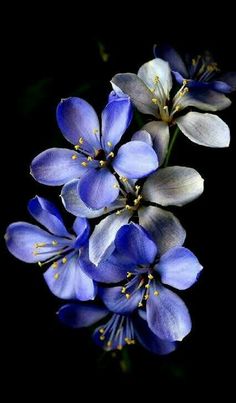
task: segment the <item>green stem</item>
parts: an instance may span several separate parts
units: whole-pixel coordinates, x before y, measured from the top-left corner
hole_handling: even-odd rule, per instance
[[[177,126],[174,132],[171,140],[170,143],[166,157],[164,165],[165,168],[168,165],[172,150],[177,137],[180,130]]]

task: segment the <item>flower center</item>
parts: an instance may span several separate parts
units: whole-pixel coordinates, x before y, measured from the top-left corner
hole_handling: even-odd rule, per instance
[[[130,318],[126,316],[117,314],[113,314],[111,318],[107,323],[107,324],[98,328],[99,336],[100,341],[104,343],[103,348],[106,350],[116,349],[121,350],[125,344],[130,345],[135,344],[134,335],[134,330],[132,322]]]

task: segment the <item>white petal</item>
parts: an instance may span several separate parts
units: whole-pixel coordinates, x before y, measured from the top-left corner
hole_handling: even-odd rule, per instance
[[[154,93],[159,99],[164,100],[161,95],[161,91],[157,89],[162,85],[164,92],[167,99],[169,98],[169,93],[172,87],[172,80],[171,71],[168,63],[161,59],[156,58],[141,66],[138,72],[138,75],[149,88],[156,88],[156,91]],[[156,85],[155,83],[157,78],[159,81]]]
[[[159,165],[161,165],[164,161],[168,150],[169,140],[169,126],[164,122],[154,121],[146,124],[142,129],[142,130],[146,130],[151,136],[153,144],[153,147],[156,152],[158,157]]]

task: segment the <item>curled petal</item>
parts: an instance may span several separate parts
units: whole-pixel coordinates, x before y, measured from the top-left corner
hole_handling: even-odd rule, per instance
[[[94,305],[87,303],[81,303],[77,302],[77,303],[68,304],[61,307],[57,313],[60,321],[65,325],[74,328],[79,328],[86,327],[90,326],[104,318],[108,314],[108,310],[104,307]]]

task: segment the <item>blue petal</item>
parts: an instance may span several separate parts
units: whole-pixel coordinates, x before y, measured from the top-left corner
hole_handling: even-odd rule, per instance
[[[84,202],[81,199],[79,195],[79,189],[78,191],[80,181],[76,179],[69,182],[62,188],[61,195],[63,204],[66,210],[72,214],[76,216],[84,217],[89,218],[94,218],[99,217],[107,213],[107,209],[103,208],[98,210],[94,210],[86,206]]]
[[[224,73],[218,77],[219,80],[224,82],[230,86],[231,87],[231,91],[235,91],[236,89],[236,72],[226,72],[228,73]]]
[[[151,146],[141,141],[131,141],[121,146],[113,162],[113,166],[117,173],[122,176],[132,179],[136,179],[144,177],[155,171],[158,167],[158,161],[157,156],[155,152]]]
[[[174,351],[175,349],[175,343],[164,340],[162,340],[155,335],[149,328],[147,322],[139,317],[135,317],[134,322],[135,335],[140,344],[145,348],[155,354],[161,355],[165,355],[170,353]]]
[[[71,237],[71,236],[66,229],[63,222],[61,215],[59,211],[54,204],[47,200],[38,196],[36,196],[28,202],[28,209],[30,213],[39,223],[45,227],[52,233],[59,236]]]
[[[57,268],[53,265],[44,273],[44,277],[47,284],[52,293],[59,298],[64,299],[77,299],[83,301],[94,299],[96,295],[96,286],[91,278],[86,275],[80,266],[80,262],[77,255],[68,258],[67,262],[63,264],[63,261],[58,262]]]
[[[130,124],[132,117],[132,106],[131,102],[129,98],[125,97],[126,98],[118,98],[111,101],[107,105],[103,111],[102,116],[102,139],[103,149],[108,152],[112,150],[120,140],[122,136]]]
[[[121,227],[117,234],[115,241],[115,245],[118,251],[122,256],[122,254],[134,264],[149,264],[153,263],[157,254],[157,247],[154,242],[146,231],[140,226],[134,223],[130,223]]]
[[[128,271],[132,271],[130,265],[122,265],[120,259],[119,260],[120,255],[115,252],[106,260],[101,262],[97,267],[89,260],[88,248],[84,248],[81,253],[80,258],[80,262],[84,272],[88,274],[92,279],[98,282],[107,283],[116,283],[121,281],[125,279]]]
[[[58,312],[58,316],[60,321],[65,325],[74,328],[78,328],[87,327],[92,325],[102,319],[108,314],[108,310],[106,308],[94,305],[87,303],[78,303],[69,304],[62,306]]]
[[[176,50],[169,45],[165,44],[159,46],[156,45],[154,48],[154,55],[156,58],[160,58],[168,62],[170,66],[171,70],[173,70],[179,72],[184,78],[188,78],[188,73],[185,64],[182,59],[181,57]]]
[[[46,185],[57,186],[62,185],[71,180],[82,176],[87,170],[81,163],[88,160],[85,157],[72,150],[59,148],[53,148],[46,150],[34,158],[31,164],[31,173],[35,180],[41,183]]]
[[[106,260],[111,254],[114,250],[114,242],[117,232],[123,225],[127,224],[132,214],[128,211],[125,212],[120,214],[121,215],[112,214],[100,221],[100,223],[96,225],[92,234],[89,241],[89,260],[97,266],[102,260]]]
[[[142,290],[137,288],[138,282],[134,285],[126,293],[122,293],[123,287],[119,286],[120,287],[100,288],[99,291],[99,295],[107,308],[111,311],[117,313],[124,314],[128,314],[132,312],[138,308],[139,303],[142,298]],[[128,294],[130,296],[127,298]]]
[[[89,237],[90,231],[90,226],[88,220],[85,218],[77,217],[73,224],[73,228],[77,236],[74,246],[75,248],[79,248],[84,245],[87,241]]]
[[[152,283],[149,298],[146,305],[147,313],[147,321],[150,328],[159,338],[173,342],[174,341],[181,341],[191,330],[191,319],[187,308],[183,301],[174,293],[157,283]],[[153,294],[157,290],[158,295]]]
[[[83,202],[89,207],[93,209],[99,209],[107,207],[115,200],[116,200],[119,194],[119,186],[118,182],[113,174],[109,172],[109,170],[105,168],[102,168],[97,170],[93,169],[85,175],[83,177],[80,182],[79,187],[79,194]]]
[[[37,226],[24,222],[17,222],[8,226],[5,237],[7,247],[10,252],[17,258],[25,262],[30,263],[42,261],[46,260],[51,257],[55,255],[55,247],[52,242],[55,241],[59,243],[63,242],[65,240],[51,235]],[[42,248],[38,248],[36,244],[43,244],[47,244]]]
[[[169,250],[161,257],[160,261],[155,268],[161,277],[161,281],[165,284],[169,285],[178,289],[183,290],[188,288],[194,284],[197,280],[201,270],[203,268],[194,254],[189,250],[183,247],[177,247]]]
[[[232,87],[228,84],[222,81],[215,81],[217,80],[210,82],[209,85],[210,83],[210,88],[213,90],[224,93],[228,93],[232,92]]]
[[[182,85],[183,81],[185,78],[186,77],[184,77],[177,71],[172,71],[173,75],[174,75],[175,79],[177,82],[178,83]]]
[[[97,115],[95,111],[91,105],[81,98],[72,97],[62,100],[57,107],[57,119],[58,125],[62,132],[65,138],[70,142],[75,145],[79,143],[79,139],[83,138],[82,139],[83,143],[83,149],[93,152],[94,148],[97,149],[101,148],[100,144],[99,125],[99,121]]]

